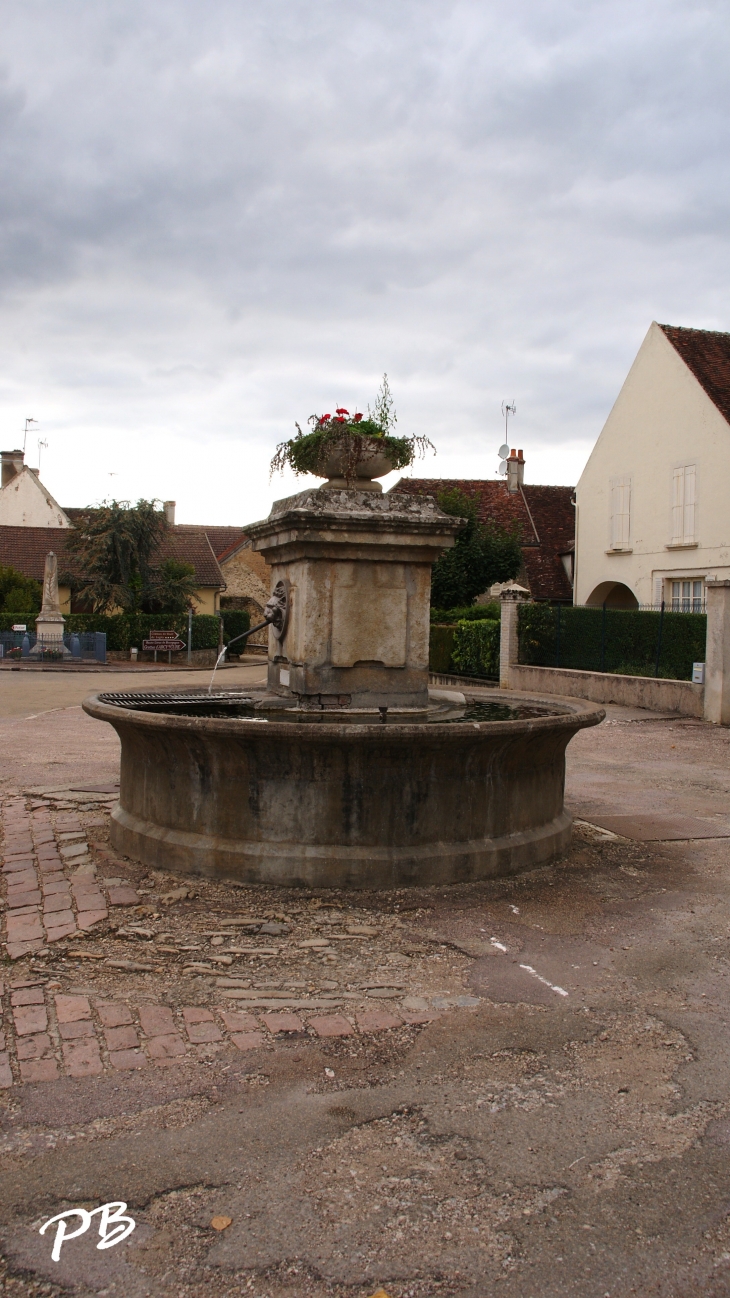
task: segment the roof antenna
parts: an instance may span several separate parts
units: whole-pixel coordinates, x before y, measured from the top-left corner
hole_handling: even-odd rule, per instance
[[[37,424],[38,421],[31,417],[27,417],[25,421],[24,438],[23,449],[24,457],[26,450],[27,434],[29,430],[29,425],[33,424]]]
[[[38,439],[37,445],[38,449],[38,472],[40,476],[41,454],[43,448],[48,449],[48,444],[47,440],[43,439],[44,440]]]
[[[502,414],[505,420],[505,441],[499,449],[498,454],[500,458],[500,462],[498,470],[501,476],[505,476],[507,472],[507,468],[506,461],[510,454],[508,428],[509,416],[516,416],[516,403],[513,398],[511,403],[504,401],[502,403]]]

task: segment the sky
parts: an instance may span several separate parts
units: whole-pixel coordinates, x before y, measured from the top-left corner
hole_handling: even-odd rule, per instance
[[[111,497],[176,499],[178,521],[242,525],[267,514],[272,501],[316,481],[268,475],[272,450],[312,414],[370,403],[387,371],[402,435],[425,434],[438,449],[412,470],[424,477],[495,477],[503,434],[502,401],[517,403],[509,441],[525,452],[527,482],[575,483],[651,321],[729,330],[730,22],[723,0],[397,0],[145,0],[26,0],[0,4],[0,424],[4,449],[22,445],[25,420],[32,416],[26,462],[41,465],[41,478],[61,505],[85,505]]]

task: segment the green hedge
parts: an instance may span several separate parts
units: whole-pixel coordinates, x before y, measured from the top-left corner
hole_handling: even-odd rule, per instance
[[[469,676],[483,676],[493,678],[499,676],[500,622],[492,619],[475,621],[461,620],[456,628],[452,653],[452,660],[457,673]]]
[[[169,615],[127,614],[108,615],[96,614],[70,614],[64,616],[66,633],[80,632],[105,632],[107,636],[107,651],[126,651],[135,646],[141,650],[142,641],[149,636],[150,630],[175,630],[183,641],[187,643],[188,616]],[[219,641],[219,617],[214,615],[195,615],[192,620],[192,649],[217,648]],[[14,622],[25,622],[30,632],[35,629],[35,617],[6,614],[0,614],[0,631],[10,631]]]
[[[521,663],[628,675],[655,676],[667,679],[691,680],[693,662],[706,660],[706,614],[664,611],[663,620],[658,610],[627,610],[533,604],[524,604],[519,606],[519,659]],[[659,649],[659,669],[657,673],[657,653]],[[658,639],[661,621],[661,644]]]
[[[222,612],[222,616],[224,628],[224,640],[225,644],[243,634],[250,629],[251,621],[250,614],[247,610],[229,609]],[[239,641],[231,653],[242,653],[246,646],[246,641]]]
[[[432,625],[430,629],[429,656],[429,671],[440,673],[447,673],[452,670],[452,651],[457,628],[454,626]]]
[[[455,624],[463,620],[475,621],[492,620],[500,620],[501,610],[500,601],[492,601],[487,604],[448,609],[431,608],[430,618],[432,623],[445,624]]]

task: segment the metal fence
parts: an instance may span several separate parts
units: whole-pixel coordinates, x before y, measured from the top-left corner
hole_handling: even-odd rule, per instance
[[[619,674],[692,680],[694,662],[705,662],[706,616],[703,612],[675,610],[663,603],[657,607],[625,610],[603,607],[533,604],[523,604],[519,610],[519,661],[524,664]]]
[[[106,633],[99,632],[71,633],[63,636],[63,644],[69,655],[60,649],[58,640],[39,639],[34,632],[0,632],[0,658],[5,660],[55,662],[94,661],[102,664],[106,664]]]

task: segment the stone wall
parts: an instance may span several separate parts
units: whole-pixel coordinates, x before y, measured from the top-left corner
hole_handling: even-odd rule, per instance
[[[252,625],[262,619],[264,608],[270,592],[270,568],[261,555],[250,548],[246,547],[238,550],[227,560],[219,561],[226,587],[220,602],[222,610],[233,608],[244,609],[250,613]],[[268,645],[268,631],[264,629],[248,639],[248,645]]]
[[[687,681],[617,675],[612,674],[513,664],[509,668],[509,688],[539,694],[554,694],[587,699],[597,703],[612,703],[662,712],[669,711],[696,717],[703,717],[704,687]]]

